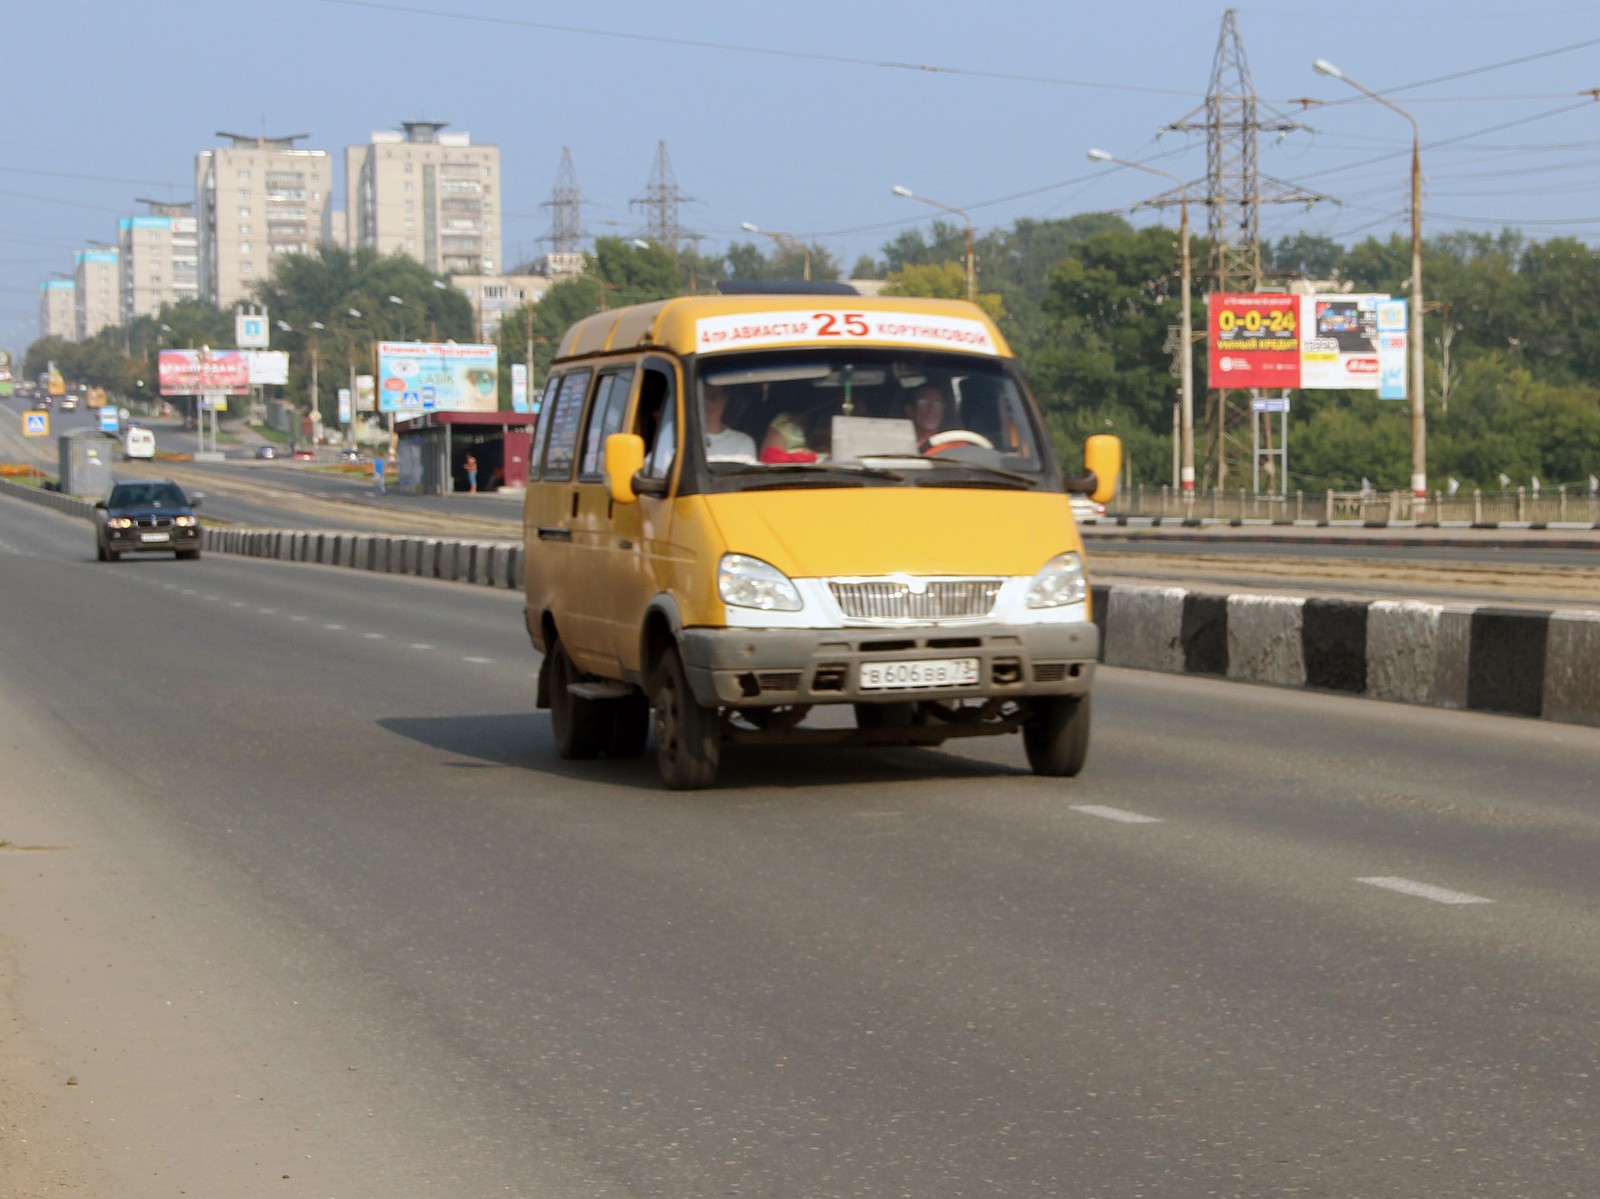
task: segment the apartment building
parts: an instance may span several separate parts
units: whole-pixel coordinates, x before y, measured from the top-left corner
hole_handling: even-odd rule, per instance
[[[475,337],[485,343],[494,338],[506,316],[527,304],[541,300],[553,281],[549,277],[537,275],[488,276],[484,275],[451,275],[450,282],[452,287],[466,296],[473,305]]]
[[[275,259],[290,253],[312,253],[320,242],[331,240],[332,157],[326,151],[295,148],[308,134],[258,138],[219,131],[217,136],[231,140],[228,146],[200,152],[196,158],[196,206],[200,297],[225,308],[247,298],[253,286],[270,278]]]
[[[91,339],[102,329],[121,324],[121,283],[120,256],[117,248],[108,247],[74,252],[75,338],[80,341]]]
[[[145,201],[151,210],[147,215],[124,217],[119,222],[119,249],[121,257],[121,322],[125,324],[140,316],[157,316],[163,304],[197,300],[199,293],[197,222],[192,203],[171,204]]]
[[[494,275],[501,267],[501,231],[500,154],[498,146],[472,144],[470,134],[445,132],[445,122],[407,121],[400,131],[374,131],[370,145],[346,147],[345,167],[347,243],[352,249],[367,245],[382,254],[404,253],[441,275]]]
[[[77,339],[77,326],[76,285],[73,279],[53,278],[41,282],[39,320],[40,336],[46,338],[53,337],[71,341]]]

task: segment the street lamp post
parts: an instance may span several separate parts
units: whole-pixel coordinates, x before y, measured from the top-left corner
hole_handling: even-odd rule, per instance
[[[1420,520],[1425,516],[1427,503],[1425,385],[1424,366],[1421,207],[1420,135],[1417,121],[1410,113],[1346,75],[1327,59],[1317,59],[1313,65],[1317,72],[1342,81],[1405,118],[1413,130],[1410,181],[1411,261],[1410,337],[1411,363],[1410,399],[1412,436],[1411,480],[1414,518]]]
[[[1195,473],[1193,429],[1194,387],[1192,343],[1192,284],[1191,245],[1187,185],[1178,175],[1148,165],[1120,159],[1101,149],[1090,149],[1086,154],[1091,160],[1109,162],[1169,178],[1180,185],[1181,288],[1182,294],[1180,321],[1181,357],[1180,361],[1181,393],[1179,438],[1181,458],[1179,475],[1181,493],[1186,505],[1192,505],[1195,495]]]
[[[741,228],[745,231],[766,236],[772,239],[781,247],[799,251],[803,256],[803,279],[807,282],[812,281],[812,261],[809,249],[791,234],[765,230],[750,222],[741,222]]]
[[[959,216],[964,221],[965,235],[965,265],[967,296],[968,301],[976,301],[974,242],[974,228],[970,216],[963,210],[917,194],[902,186],[896,184],[891,190],[894,195],[913,199]]]

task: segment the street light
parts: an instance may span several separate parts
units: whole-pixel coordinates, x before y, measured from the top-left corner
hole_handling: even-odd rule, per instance
[[[1411,291],[1410,310],[1411,366],[1412,486],[1414,519],[1421,519],[1426,513],[1427,496],[1426,475],[1426,433],[1423,325],[1423,292],[1422,273],[1420,136],[1417,121],[1410,113],[1346,75],[1328,60],[1318,58],[1313,65],[1316,72],[1342,81],[1405,118],[1411,126],[1413,137],[1410,180],[1411,222]]]
[[[764,230],[753,223],[747,221],[741,223],[741,228],[748,232],[770,237],[781,247],[799,251],[803,256],[803,279],[807,282],[812,281],[812,261],[809,249],[791,234]]]
[[[962,218],[965,229],[965,260],[967,295],[969,302],[976,299],[974,244],[974,227],[968,214],[963,210],[917,194],[902,186],[896,185],[890,189],[894,195],[913,199],[954,214]]]
[[[1195,473],[1193,427],[1194,393],[1191,302],[1192,284],[1191,246],[1187,185],[1179,176],[1155,167],[1118,158],[1104,150],[1092,148],[1086,152],[1089,159],[1137,169],[1170,179],[1179,184],[1180,220],[1182,297],[1180,321],[1181,358],[1180,453],[1180,488],[1185,502],[1192,503],[1195,493]]]

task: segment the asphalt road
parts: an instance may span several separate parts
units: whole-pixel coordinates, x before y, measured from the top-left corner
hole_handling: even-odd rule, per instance
[[[382,1196],[1354,1196],[1594,1196],[1600,1147],[1600,874],[1600,740],[1588,729],[1117,670],[1101,672],[1090,766],[1071,783],[1031,777],[1016,739],[955,743],[950,751],[731,748],[723,789],[682,795],[660,790],[649,762],[562,764],[531,701],[535,669],[514,593],[225,556],[97,564],[81,521],[0,498],[0,772],[0,939],[4,1124],[32,1137],[0,1141],[0,1179],[45,1170],[36,1194]]]

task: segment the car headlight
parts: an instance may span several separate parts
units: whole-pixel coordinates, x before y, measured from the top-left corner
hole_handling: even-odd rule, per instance
[[[1034,577],[1027,592],[1026,603],[1029,608],[1053,608],[1081,602],[1086,598],[1088,585],[1079,553],[1069,551],[1052,558]]]
[[[192,527],[197,523],[197,519],[191,515],[180,515],[174,518],[174,524],[179,527]]]
[[[133,527],[134,522],[131,518],[121,517],[109,518],[106,523],[108,528],[125,529]]]
[[[720,560],[718,574],[718,589],[723,602],[731,606],[770,611],[798,611],[804,606],[798,591],[790,579],[779,570],[763,560],[740,554],[725,554]]]

